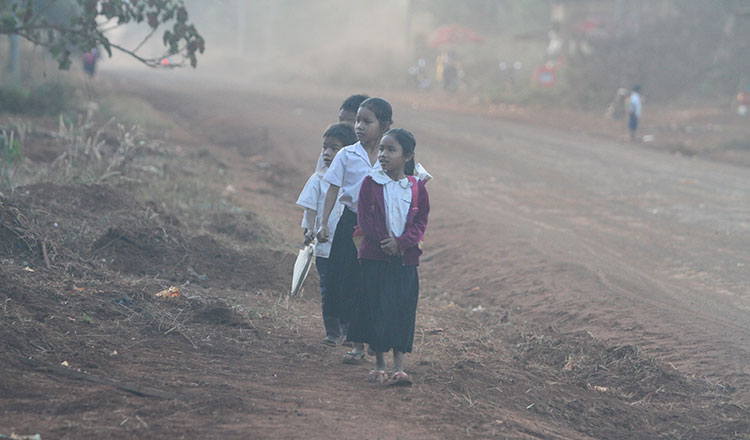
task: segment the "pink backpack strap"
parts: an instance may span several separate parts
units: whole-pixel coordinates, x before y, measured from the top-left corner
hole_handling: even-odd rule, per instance
[[[407,225],[409,221],[409,217],[413,221],[414,218],[419,211],[418,204],[419,191],[418,180],[415,176],[406,176],[411,184],[412,199],[411,201],[409,214],[407,218]],[[420,251],[423,247],[423,241],[421,236],[417,246]]]
[[[418,181],[416,177],[412,176],[406,176],[409,181],[411,185],[412,201],[411,199],[410,211],[413,211],[415,215],[418,210],[418,200],[419,192]]]

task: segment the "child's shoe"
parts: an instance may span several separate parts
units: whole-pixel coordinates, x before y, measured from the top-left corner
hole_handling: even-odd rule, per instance
[[[339,338],[339,344],[343,346],[349,347],[353,347],[353,343],[352,342],[347,340],[347,335],[344,333],[343,332]]]
[[[331,347],[335,347],[336,346],[338,342],[338,338],[333,337],[327,335],[322,341],[323,344]]]
[[[343,357],[343,363],[353,365],[361,365],[365,360],[365,352],[360,352],[350,351]]]

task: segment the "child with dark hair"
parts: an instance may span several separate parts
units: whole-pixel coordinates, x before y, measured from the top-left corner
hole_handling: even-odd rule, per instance
[[[429,200],[424,181],[410,175],[414,167],[414,152],[416,144],[414,137],[409,131],[402,129],[391,129],[381,138],[378,157],[382,169],[373,169],[362,183],[358,199],[357,220],[362,239],[358,252],[362,270],[362,289],[356,317],[352,321],[348,336],[354,342],[367,343],[376,353],[376,365],[366,379],[373,382],[384,382],[388,379],[394,384],[407,385],[412,383],[404,370],[404,354],[412,351],[419,284],[417,269],[422,252],[421,243],[427,224],[430,209]],[[385,352],[393,350],[393,371],[389,379],[386,372]]]
[[[364,94],[355,94],[345,99],[340,108],[339,116],[339,122],[346,123],[354,127],[356,120],[356,115],[360,105],[370,97]]]
[[[330,314],[350,325],[358,295],[357,290],[361,288],[361,271],[352,235],[357,222],[357,203],[362,181],[372,170],[380,168],[380,163],[377,159],[380,140],[392,123],[392,108],[388,102],[380,98],[370,98],[362,102],[357,112],[355,130],[358,141],[356,144],[343,148],[335,157],[324,177],[329,186],[325,201],[322,221],[317,236],[319,242],[325,242],[330,239],[329,217],[338,199],[344,206],[344,211],[335,228],[329,263],[331,270],[328,276],[327,294],[331,299]],[[360,364],[365,359],[364,344],[356,342],[351,350],[346,355],[343,362],[351,364]]]
[[[309,178],[296,203],[305,208],[302,225],[306,244],[312,242],[323,218],[323,207],[329,184],[322,179],[339,149],[356,142],[356,138],[353,128],[346,124],[338,123],[329,126],[323,135],[323,144],[321,157],[324,166]],[[329,297],[327,293],[327,284],[329,269],[330,242],[318,242],[315,248],[316,266],[319,275],[323,320],[326,335],[322,342],[327,345],[334,346],[340,342],[344,333],[339,318],[329,314]],[[335,228],[343,209],[342,205],[338,204],[328,217],[329,227]]]
[[[338,117],[340,123],[344,123],[354,128],[357,111],[362,102],[369,98],[366,94],[357,94],[347,97],[341,105]],[[323,168],[322,155],[318,160],[316,166],[316,172]],[[345,144],[345,146],[352,145],[350,144]],[[355,140],[352,144],[356,142]]]

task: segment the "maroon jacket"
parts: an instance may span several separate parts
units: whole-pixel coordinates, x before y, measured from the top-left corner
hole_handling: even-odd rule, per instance
[[[380,242],[389,237],[386,225],[385,207],[383,186],[377,183],[368,175],[363,181],[360,189],[357,212],[358,225],[364,236],[358,250],[359,259],[381,260],[386,261],[391,258],[380,249]],[[425,182],[418,179],[418,197],[416,209],[410,209],[403,234],[395,239],[402,254],[403,264],[409,266],[419,266],[419,257],[422,253],[419,244],[423,237],[427,225],[430,208],[428,194],[425,188]]]

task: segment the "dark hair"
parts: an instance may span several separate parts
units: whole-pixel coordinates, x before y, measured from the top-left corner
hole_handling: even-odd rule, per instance
[[[632,90],[637,93],[640,92],[641,88],[641,86],[637,84],[633,86]]]
[[[380,123],[381,126],[392,124],[392,108],[390,104],[382,98],[372,97],[364,101],[360,106],[360,108],[364,107],[372,111]]]
[[[393,136],[402,147],[403,155],[410,154],[414,155],[415,153],[416,141],[414,135],[408,130],[400,128],[395,128],[387,131],[384,136]],[[405,164],[404,173],[407,175],[414,175],[415,162],[414,157]]]
[[[357,139],[353,128],[349,124],[343,123],[335,123],[328,127],[322,137],[332,137],[337,139],[345,146],[352,145],[356,143]]]
[[[356,94],[352,95],[345,99],[340,108],[340,110],[348,111],[355,114],[363,101],[368,100],[369,96],[365,94]]]

